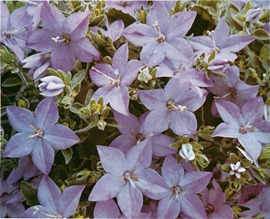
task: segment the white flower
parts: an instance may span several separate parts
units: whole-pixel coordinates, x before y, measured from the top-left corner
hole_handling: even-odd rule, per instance
[[[182,144],[182,147],[180,151],[179,150],[179,155],[183,158],[190,161],[194,159],[195,159],[195,154],[193,150],[192,145],[189,143],[185,143],[187,144]]]
[[[42,83],[38,86],[41,93],[40,94],[47,97],[52,97],[57,95],[61,93],[63,90],[65,86],[63,82],[59,77],[53,76],[48,76],[41,79],[40,80]]]
[[[246,171],[246,169],[242,167],[241,168],[241,164],[239,160],[236,164],[230,164],[231,170],[229,174],[231,175],[235,175],[239,180],[241,177],[241,173]]]
[[[144,70],[140,70],[140,73],[138,75],[138,80],[141,81],[145,81],[143,82],[148,83],[152,78],[152,77],[149,72],[149,69],[147,68],[142,69]]]

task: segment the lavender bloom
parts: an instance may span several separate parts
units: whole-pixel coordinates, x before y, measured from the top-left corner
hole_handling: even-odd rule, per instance
[[[91,68],[90,72],[89,72],[91,79],[96,86],[101,87],[94,93],[93,98],[98,99],[102,96],[105,104],[110,103],[110,106],[116,111],[122,114],[127,115],[129,114],[128,105],[129,107],[129,97],[128,86],[136,79],[138,72],[144,65],[141,61],[135,60],[128,61],[128,45],[124,44],[116,51],[112,59],[112,65],[106,64],[98,64]]]
[[[5,218],[7,216],[11,218],[18,218],[20,215],[25,209],[24,205],[23,204],[24,199],[19,189],[19,184],[17,183],[11,184],[10,182],[6,181],[1,178],[0,181],[0,216],[1,218]]]
[[[250,210],[243,211],[243,216],[250,218],[256,214],[258,217],[265,218],[269,218],[270,216],[270,207],[269,209],[270,203],[270,198],[269,200],[270,194],[270,188],[263,188],[262,190],[256,198],[249,201],[241,205],[250,208]]]
[[[66,18],[64,16],[59,10],[51,6],[47,2],[43,2],[41,10],[41,20],[43,28],[35,31],[30,35],[27,44],[29,47],[37,51],[44,52],[51,52],[51,61],[53,69],[60,69],[64,71],[70,71],[74,67],[76,59],[85,62],[90,62],[99,58],[99,53],[89,41],[85,37],[87,33],[88,29],[88,18],[91,12],[81,12],[75,13]]]
[[[91,31],[96,34],[98,33],[97,31],[99,30],[105,36],[109,38],[114,42],[120,38],[124,29],[124,22],[121,20],[117,20],[109,24],[107,17],[105,19],[105,23],[107,30],[105,30],[97,26],[91,28]]]
[[[115,8],[115,9],[123,11],[123,12],[128,14],[134,17],[136,17],[136,11],[141,9],[141,7],[143,7],[147,5],[147,1],[142,0],[138,1],[131,1],[125,0],[123,1],[106,1],[105,3],[105,7],[108,8]]]
[[[208,190],[207,188],[205,189],[201,192],[202,198],[206,213],[209,219],[221,219],[225,218],[228,219],[233,219],[233,212],[231,208],[226,204],[225,205],[226,199],[226,195],[222,190],[217,182],[214,179],[213,184],[213,189]]]
[[[238,106],[240,107],[248,100],[255,98],[258,92],[259,86],[260,85],[256,85],[254,86],[248,85],[241,80],[239,78],[239,69],[235,66],[233,66],[223,73],[228,77],[224,78],[221,78],[217,77],[213,78],[214,82],[214,86],[213,87],[209,87],[208,90],[212,93],[217,96],[215,101],[213,102],[212,107],[212,114],[217,116],[217,112],[215,104],[221,100],[226,100],[234,103]]]
[[[165,156],[171,154],[177,153],[177,150],[168,146],[173,143],[173,140],[169,137],[165,135],[159,133],[155,133],[149,132],[146,127],[145,120],[148,113],[143,114],[140,119],[131,114],[127,116],[114,112],[114,117],[120,126],[119,130],[122,135],[119,136],[111,142],[110,146],[118,149],[125,153],[133,146],[136,146],[139,142],[146,141],[147,147],[152,147],[153,155],[160,156]]]
[[[179,86],[178,80],[172,78],[167,84],[164,89],[148,90],[138,90],[139,97],[142,102],[150,111],[148,115],[145,120],[145,128],[152,131],[154,133],[156,133],[164,131],[170,127],[174,133],[181,136],[186,135],[192,136],[197,130],[197,121],[195,116],[193,112],[202,106],[206,98],[207,93],[204,89],[202,97],[199,97],[197,93],[189,89],[189,87],[183,86]]]
[[[79,139],[74,132],[64,125],[56,124],[59,118],[57,104],[56,106],[54,98],[44,98],[38,105],[34,113],[26,109],[13,106],[7,106],[7,112],[10,123],[14,129],[18,132],[9,140],[3,153],[3,157],[24,157],[31,154],[33,162],[40,171],[45,174],[49,173],[53,163],[55,154],[54,149],[60,150],[68,148],[77,143]]]
[[[160,64],[167,59],[171,61],[178,62],[176,61],[183,62],[190,60],[183,49],[179,50],[175,48],[181,47],[186,48],[190,48],[186,40],[182,39],[186,34],[191,27],[196,15],[197,14],[193,11],[175,13],[171,17],[165,4],[155,1],[151,8],[146,20],[146,24],[139,23],[135,23],[128,27],[124,30],[123,35],[132,43],[138,46],[143,46],[143,48],[140,55],[140,59],[145,62],[148,67],[152,67]],[[187,50],[191,52],[191,49]]]
[[[19,59],[21,62],[25,56],[25,52],[26,52],[30,51],[26,45],[26,41],[28,33],[32,24],[32,22],[31,17],[27,15],[26,11],[26,7],[22,7],[18,9],[17,9],[10,14],[8,9],[6,5],[1,1],[1,35],[0,42],[8,46]]]
[[[219,20],[219,22],[214,31],[210,32],[209,36],[198,36],[192,37],[189,41],[193,48],[198,54],[205,53],[207,60],[209,56],[214,50],[216,53],[214,60],[218,60],[229,61],[234,62],[237,57],[235,53],[239,51],[245,47],[255,39],[251,36],[245,35],[230,35],[229,27],[225,21],[224,17]]]
[[[22,217],[33,218],[60,218],[64,217],[66,218],[72,216],[75,212],[79,202],[81,194],[85,186],[72,186],[65,188],[61,194],[61,191],[55,183],[47,176],[43,176],[43,177],[39,185],[38,192],[38,198],[40,205],[33,206],[29,208],[20,215]]]
[[[65,86],[63,81],[58,77],[54,76],[48,76],[41,79],[41,81],[42,83],[38,86],[41,93],[40,94],[46,97],[52,97],[57,95],[61,93],[62,93],[63,90]]]
[[[140,213],[143,203],[143,197],[142,193],[150,198],[158,200],[165,191],[164,187],[165,184],[160,175],[155,171],[149,168],[152,158],[152,154],[151,147],[146,147],[146,142],[142,142],[133,147],[125,154],[120,150],[111,147],[97,146],[98,151],[101,163],[104,169],[107,173],[98,180],[93,189],[89,197],[89,201],[105,201],[116,196],[119,207],[126,217],[135,217]]]
[[[207,172],[195,171],[185,172],[182,166],[171,156],[167,156],[163,162],[162,171],[162,175],[164,178],[167,185],[167,190],[163,197],[159,202],[158,207],[158,218],[175,218],[179,215],[180,211],[189,217],[194,218],[206,218],[204,207],[201,201],[196,194],[201,192],[204,188],[205,189],[210,180],[212,176],[212,172]]]
[[[251,158],[257,166],[257,159],[261,153],[262,147],[261,143],[270,143],[270,127],[267,123],[263,118],[263,99],[260,97],[258,97],[248,101],[240,108],[234,104],[228,101],[220,100],[216,105],[218,111],[224,123],[219,124],[212,135],[214,137],[220,136],[218,137],[236,138],[241,144],[245,149],[246,154]]]

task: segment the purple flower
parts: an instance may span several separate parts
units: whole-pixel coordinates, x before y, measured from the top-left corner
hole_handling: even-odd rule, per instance
[[[19,184],[17,183],[12,183],[2,179],[2,177],[1,176],[0,183],[0,216],[1,218],[5,218],[7,216],[11,218],[19,218],[20,214],[25,210],[25,208],[23,204],[24,199],[19,188]]]
[[[152,147],[153,155],[160,156],[165,156],[171,154],[177,153],[177,150],[168,146],[173,143],[173,140],[169,137],[165,135],[158,133],[153,133],[146,129],[145,119],[148,113],[143,114],[140,119],[131,114],[127,116],[114,112],[114,117],[120,126],[119,130],[121,135],[114,139],[109,146],[117,148],[126,154],[130,148],[143,141],[147,141],[146,142],[147,147]]]
[[[249,217],[249,218],[255,215],[255,213],[258,217],[265,218],[269,218],[270,214],[270,207],[269,209],[270,203],[270,198],[269,200],[270,194],[270,188],[263,188],[262,190],[257,197],[243,204],[240,204],[246,207],[250,208],[250,210],[243,211],[243,216]]]
[[[233,219],[233,212],[231,208],[226,204],[226,195],[222,190],[219,185],[214,179],[213,181],[213,189],[205,189],[201,192],[202,198],[203,203],[206,211],[206,213],[209,219],[222,219],[224,218],[229,219]]]
[[[10,123],[14,129],[18,132],[9,140],[3,153],[4,157],[24,157],[31,154],[33,162],[38,169],[45,174],[49,173],[53,163],[55,154],[54,149],[60,150],[68,148],[77,143],[79,139],[74,132],[64,125],[56,124],[59,118],[57,105],[54,98],[46,98],[40,102],[36,108],[34,114],[30,111],[23,108],[12,106],[7,106],[7,112]]]
[[[63,81],[58,77],[54,76],[48,76],[41,79],[40,79],[42,83],[38,86],[41,93],[40,94],[46,97],[52,97],[57,95],[61,93],[62,93],[63,90],[65,86]]]
[[[108,8],[115,8],[115,9],[123,11],[125,13],[129,14],[134,17],[136,16],[135,11],[142,9],[140,8],[147,5],[147,1],[143,0],[137,1],[132,0],[132,1],[125,0],[123,1],[106,1],[105,3],[105,7]]]
[[[112,59],[112,65],[106,64],[98,64],[91,68],[90,73],[91,79],[96,86],[101,87],[94,93],[93,98],[98,99],[102,96],[105,104],[110,103],[110,106],[116,111],[125,115],[129,115],[129,109],[128,111],[129,101],[129,97],[128,86],[136,79],[138,72],[144,65],[141,61],[135,60],[128,61],[128,45],[124,44],[116,51]]]
[[[22,7],[18,9],[15,10],[10,14],[8,9],[6,5],[1,1],[1,37],[0,42],[8,46],[19,59],[21,62],[25,56],[25,52],[29,50],[26,45],[26,41],[29,29],[30,30],[31,29],[32,21],[31,17],[27,15],[26,11],[26,7]]]
[[[209,56],[214,50],[216,52],[215,59],[217,60],[234,62],[234,60],[238,57],[234,54],[239,51],[245,47],[255,39],[251,36],[245,35],[230,35],[229,27],[225,21],[224,17],[220,19],[218,24],[215,30],[209,33],[210,36],[198,36],[192,37],[189,41],[195,51],[198,51],[198,53],[205,53],[207,60]]]
[[[43,28],[35,31],[31,34],[26,44],[31,48],[41,52],[51,52],[51,61],[53,69],[60,69],[64,71],[70,71],[74,67],[76,59],[85,62],[90,62],[99,58],[99,53],[93,46],[85,37],[87,33],[88,29],[89,20],[88,19],[90,12],[78,12],[71,15],[66,18],[64,16],[59,10],[51,6],[47,2],[43,2],[41,10],[41,20]]]
[[[125,154],[121,151],[115,148],[110,147],[98,146],[97,147],[101,163],[104,169],[107,173],[101,177],[95,185],[89,197],[89,201],[105,201],[116,196],[119,207],[126,217],[135,217],[140,213],[143,203],[143,194],[153,199],[160,199],[162,194],[165,190],[164,188],[165,184],[160,175],[155,171],[149,168],[152,158],[152,154],[151,147],[146,147],[145,142],[142,142],[133,147]]]
[[[240,108],[234,104],[230,102],[221,100],[215,104],[219,113],[224,122],[224,123],[219,124],[212,135],[214,137],[220,136],[218,137],[236,138],[245,149],[247,154],[253,161],[257,166],[257,159],[261,153],[262,147],[261,143],[270,143],[270,127],[264,119],[263,121],[263,99],[260,97],[258,97],[248,101]]]
[[[180,86],[178,80],[172,78],[167,84],[164,89],[148,90],[138,90],[139,97],[142,102],[150,112],[145,120],[145,128],[152,131],[154,133],[165,131],[166,129],[171,128],[174,133],[181,136],[187,135],[192,136],[197,130],[197,121],[195,116],[193,112],[202,106],[206,98],[207,93],[204,89],[202,97],[199,97],[198,94],[193,91],[186,86]]]
[[[78,206],[81,194],[85,186],[72,186],[65,188],[61,194],[61,191],[55,183],[47,176],[43,176],[43,177],[39,185],[38,192],[38,198],[40,205],[33,206],[29,208],[21,214],[21,217],[36,218],[60,218],[64,217],[66,218],[72,216],[75,212]]]
[[[210,180],[213,174],[210,172],[195,171],[185,172],[182,166],[171,156],[167,156],[163,162],[162,171],[162,175],[164,178],[167,185],[167,190],[163,197],[159,202],[158,207],[158,218],[177,218],[180,212],[182,212],[189,217],[194,218],[206,218],[205,212],[203,204],[196,194],[201,192],[204,188],[205,189]]]
[[[260,17],[261,16],[263,12],[262,9],[258,8],[254,9],[253,7],[252,9],[248,10],[246,14],[246,22],[248,22],[255,23],[259,21]]]
[[[140,55],[140,59],[146,63],[148,67],[156,66],[160,64],[166,60],[177,62],[178,61],[182,63],[189,60],[189,57],[187,57],[186,52],[184,48],[188,48],[188,52],[189,51],[193,52],[188,43],[183,38],[191,27],[195,18],[196,14],[194,11],[182,12],[177,13],[170,16],[169,12],[164,3],[155,1],[151,8],[146,20],[146,24],[139,23],[137,22],[128,27],[124,30],[123,35],[132,43],[138,46],[142,46],[143,48]]]
[[[248,85],[241,80],[239,78],[239,69],[235,66],[231,66],[233,67],[228,68],[228,70],[224,72],[226,78],[222,78],[218,77],[213,78],[214,82],[214,86],[213,87],[209,87],[208,90],[212,93],[217,96],[217,100],[213,102],[212,109],[212,114],[215,115],[217,114],[217,109],[216,111],[215,103],[219,102],[219,100],[227,100],[234,103],[238,106],[240,107],[248,100],[255,98],[258,92],[259,86],[259,85],[252,86]]]

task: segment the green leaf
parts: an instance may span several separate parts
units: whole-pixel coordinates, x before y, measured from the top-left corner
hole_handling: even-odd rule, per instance
[[[260,29],[255,30],[253,34],[254,37],[259,40],[269,40],[270,35],[269,34],[268,32],[263,29],[260,28]]]
[[[266,180],[262,175],[259,170],[258,170],[254,168],[252,168],[252,172],[257,179],[263,184],[265,185],[266,184]]]
[[[80,109],[84,107],[85,106],[80,103],[76,102],[77,103],[73,103],[70,108],[71,112],[75,113],[76,114],[80,114]]]
[[[33,187],[32,185],[24,181],[22,181],[21,184],[21,190],[22,194],[26,201],[26,204],[31,206],[38,205],[39,203],[37,195],[37,188]]]
[[[84,79],[86,75],[86,71],[84,70],[79,71],[77,74],[76,73],[72,79],[71,83],[72,87],[73,90],[74,88],[77,84],[81,83],[83,79]]]
[[[12,87],[16,86],[23,85],[22,81],[20,79],[13,77],[11,78],[7,78],[2,84],[3,87]]]
[[[65,160],[65,164],[67,165],[70,161],[71,160],[73,155],[73,151],[72,148],[66,148],[68,149],[62,150],[61,151],[63,155]]]

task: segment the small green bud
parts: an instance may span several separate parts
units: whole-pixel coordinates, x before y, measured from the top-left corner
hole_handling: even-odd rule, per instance
[[[148,83],[153,77],[151,76],[148,68],[143,68],[145,69],[141,70],[140,71],[137,78],[138,78],[139,81],[144,81],[142,82]]]
[[[107,122],[106,122],[102,119],[100,119],[97,124],[98,129],[101,130],[105,130],[105,129]]]

